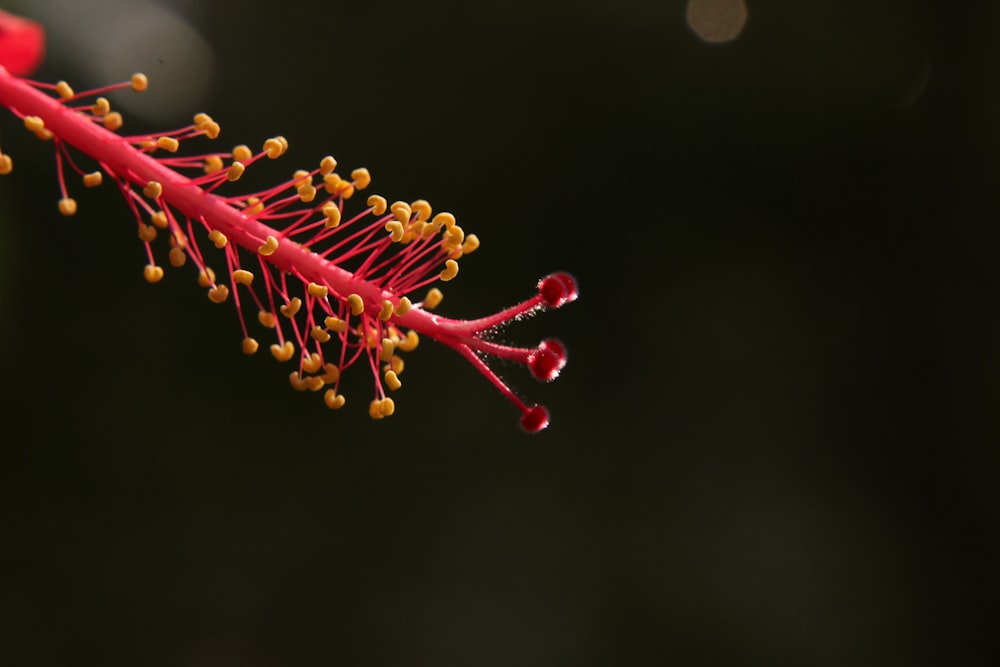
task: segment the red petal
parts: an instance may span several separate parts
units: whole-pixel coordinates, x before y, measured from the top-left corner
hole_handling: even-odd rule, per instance
[[[0,10],[0,65],[6,68],[14,76],[25,76],[30,74],[38,68],[44,56],[44,31],[41,25],[37,23]]]

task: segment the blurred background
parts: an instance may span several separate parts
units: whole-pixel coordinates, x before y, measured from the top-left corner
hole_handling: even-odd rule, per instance
[[[264,355],[246,359],[233,307],[210,304],[191,271],[172,271],[155,287],[141,279],[146,258],[129,211],[112,187],[74,192],[81,211],[71,220],[60,217],[53,156],[5,113],[0,136],[17,169],[0,182],[0,411],[6,428],[0,455],[0,661],[9,665],[747,665],[988,665],[996,651],[1000,501],[1000,4],[921,1],[585,0],[274,2],[30,0],[2,6],[47,24],[50,51],[37,80],[68,80],[78,90],[147,73],[150,91],[114,98],[130,132],[177,128],[203,110],[222,123],[224,147],[283,134],[292,144],[277,178],[332,153],[346,169],[367,166],[377,193],[451,210],[484,243],[446,290],[440,313],[465,318],[492,312],[533,294],[537,278],[557,269],[575,274],[581,300],[505,330],[504,339],[525,344],[557,335],[569,348],[569,363],[556,383],[539,385],[517,366],[503,372],[520,393],[551,408],[553,426],[536,437],[519,432],[516,411],[458,356],[426,340],[408,360],[394,418],[374,423],[365,414],[370,379],[358,366],[348,377],[348,406],[337,414],[287,386],[287,368]]]

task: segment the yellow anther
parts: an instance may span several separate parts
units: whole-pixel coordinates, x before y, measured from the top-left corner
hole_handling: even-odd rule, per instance
[[[429,290],[422,303],[423,310],[433,310],[440,304],[443,298],[443,293],[436,287]]]
[[[179,247],[172,247],[168,254],[169,260],[171,265],[176,268],[183,266],[186,261],[186,253]]]
[[[387,202],[385,198],[379,195],[370,195],[367,201],[368,206],[372,206],[372,213],[377,216],[383,215],[387,209]]]
[[[364,341],[367,346],[374,349],[379,349],[381,340],[376,329],[370,326],[366,329],[360,324],[356,327],[355,332],[359,338],[364,337]]]
[[[322,299],[327,297],[328,293],[328,287],[311,282],[307,286],[308,293],[313,297]]]
[[[325,317],[324,324],[329,330],[339,334],[346,332],[346,322],[339,318],[332,316]]]
[[[316,188],[308,184],[297,187],[297,191],[301,202],[308,203],[315,199],[317,192]]]
[[[322,360],[319,354],[314,352],[309,355],[309,357],[302,360],[302,366],[303,370],[309,373],[316,373],[322,366]]]
[[[243,284],[249,287],[252,283],[255,275],[249,271],[240,269],[234,271],[232,275],[235,283]]]
[[[281,146],[283,152],[287,152],[289,146],[288,142],[284,136],[279,135],[275,137]]]
[[[152,242],[157,236],[157,229],[153,226],[140,223],[138,226],[138,235],[141,240],[147,243]]]
[[[406,337],[397,344],[398,349],[405,352],[410,352],[418,347],[420,340],[419,336],[416,331],[410,330],[406,332]]]
[[[480,242],[478,238],[475,234],[469,234],[465,239],[465,241],[462,246],[462,250],[464,254],[468,254],[473,252],[480,246]]]
[[[405,365],[403,358],[395,354],[390,360],[388,364],[388,368],[394,372],[397,376],[402,373]]]
[[[164,273],[163,268],[152,264],[149,264],[144,267],[144,277],[148,283],[158,283],[163,277]]]
[[[204,171],[206,174],[215,173],[222,170],[224,168],[224,164],[220,156],[213,155],[207,157],[205,160]]]
[[[300,375],[299,371],[292,371],[289,376],[289,380],[292,387],[298,391],[305,391],[308,387],[306,382]]]
[[[447,232],[443,241],[443,244],[447,247],[457,248],[463,243],[465,238],[464,231],[460,226],[456,224],[451,227]]]
[[[337,194],[343,186],[343,182],[339,174],[332,172],[325,175],[323,179],[325,190],[330,194]]]
[[[271,312],[262,310],[258,312],[258,320],[261,325],[267,328],[273,329],[276,325],[275,315]]]
[[[405,225],[409,223],[412,213],[412,212],[408,203],[400,201],[396,201],[390,206],[390,210],[398,221]]]
[[[393,311],[393,305],[391,301],[387,300],[383,300],[381,310],[378,315],[379,319],[382,321],[388,321],[392,317]]]
[[[361,296],[355,293],[353,293],[348,296],[347,301],[353,315],[358,316],[364,312],[364,302]]]
[[[301,298],[293,297],[288,303],[279,307],[281,314],[287,318],[293,318],[298,312],[302,304]]]
[[[123,126],[123,119],[122,114],[116,111],[113,111],[106,114],[103,118],[103,124],[106,129],[111,130],[116,130]]]
[[[391,391],[396,391],[403,385],[394,371],[390,370],[385,373],[384,378],[386,384]]]
[[[243,163],[239,161],[234,161],[228,170],[226,177],[228,181],[233,182],[237,181],[242,176],[245,171],[245,167]]]
[[[193,123],[197,129],[201,129],[209,123],[213,122],[213,119],[207,113],[199,112],[194,115],[193,119]]]
[[[395,409],[395,405],[393,399],[387,397],[382,399],[380,403],[380,408],[382,415],[386,417],[390,416],[394,413]]]
[[[402,316],[406,314],[410,310],[412,306],[412,302],[409,298],[404,296],[400,299],[398,304],[393,311],[396,316]]]
[[[379,357],[380,361],[384,362],[388,362],[394,354],[395,349],[395,345],[391,339],[387,338],[383,338],[381,342],[381,347]]]
[[[252,158],[253,154],[250,148],[246,145],[237,145],[232,152],[232,159],[235,161],[244,162],[248,161]]]
[[[58,81],[55,87],[57,93],[64,102],[73,98],[75,94],[71,86],[65,81]]]
[[[103,181],[103,175],[101,171],[95,171],[85,174],[83,177],[83,182],[86,187],[90,188],[100,186]]]
[[[316,326],[311,330],[310,335],[316,342],[324,343],[328,342],[331,338],[331,334],[321,327]]]
[[[338,394],[332,389],[328,389],[324,395],[324,401],[328,408],[334,410],[342,408],[345,403],[345,396]]]
[[[104,97],[98,97],[95,103],[91,106],[90,110],[93,115],[100,117],[107,115],[110,111],[110,103],[108,99]]]
[[[258,254],[265,256],[270,256],[278,249],[279,243],[275,237],[268,235],[264,244],[258,247]]]
[[[206,288],[210,287],[215,283],[216,275],[213,269],[206,267],[199,271],[197,281],[200,286]]]
[[[371,182],[371,176],[367,168],[357,168],[351,172],[351,175],[354,187],[358,190],[364,190]]]
[[[65,216],[71,216],[75,214],[77,210],[77,204],[74,199],[66,197],[59,200],[58,205],[58,209],[61,214]]]
[[[156,199],[162,195],[162,185],[156,181],[148,181],[142,192],[147,198]]]
[[[434,216],[433,221],[438,227],[443,226],[449,229],[456,224],[456,219],[453,214],[446,212],[441,212]]]
[[[369,409],[369,416],[373,419],[378,420],[384,418],[381,407],[381,400],[375,399],[370,402]]]
[[[282,362],[290,360],[294,356],[295,352],[294,344],[290,341],[285,341],[283,345],[272,344],[270,348],[272,354],[277,360]]]
[[[269,138],[264,142],[263,149],[266,152],[269,159],[276,159],[282,155],[285,150],[285,145],[276,137],[274,138]]]
[[[394,219],[385,224],[385,230],[391,234],[391,238],[393,242],[399,242],[403,239],[404,233],[404,228],[402,223],[398,220]]]
[[[410,205],[411,211],[417,215],[417,220],[424,222],[430,219],[432,211],[431,205],[425,200],[420,199],[413,202]]]
[[[320,163],[320,174],[324,176],[332,172],[336,169],[337,163],[336,159],[328,155],[323,158]]]
[[[251,337],[245,337],[242,342],[242,350],[244,354],[249,355],[253,355],[258,351],[259,347],[258,341]]]
[[[218,123],[214,121],[210,121],[201,128],[206,137],[210,139],[216,139],[220,135],[221,131],[221,127]]]
[[[139,92],[145,91],[148,87],[148,78],[142,73],[134,73],[131,78],[131,86],[134,91]]]
[[[0,154],[0,175],[5,175],[10,174],[13,168],[13,165],[11,157],[5,154]]]
[[[186,237],[182,231],[176,230],[171,235],[169,241],[171,247],[179,247],[183,248],[187,246],[187,241]]]
[[[208,290],[208,298],[215,303],[222,303],[227,300],[229,293],[229,289],[225,284],[220,284]]]
[[[179,147],[179,141],[173,137],[160,137],[157,141],[157,146],[162,149],[172,153],[177,151]]]
[[[320,376],[324,381],[326,383],[331,384],[337,382],[340,377],[340,369],[334,363],[325,363],[323,367],[324,373]]]
[[[418,220],[413,220],[407,229],[402,241],[403,244],[408,244],[421,237],[421,236],[428,226],[434,227],[429,223]]]
[[[339,208],[336,204],[328,203],[322,209],[322,214],[326,217],[325,228],[333,228],[339,226],[341,219],[341,213]]]
[[[169,224],[168,218],[165,212],[160,210],[153,213],[150,219],[152,224],[156,227],[162,229],[166,229]]]
[[[208,236],[209,240],[214,244],[217,249],[221,249],[225,247],[228,243],[228,239],[223,233],[218,230],[212,230]]]
[[[293,172],[293,176],[292,180],[294,185],[298,187],[304,184],[312,184],[311,175],[309,171],[300,169]]]
[[[290,380],[293,387],[300,391],[310,390],[313,391],[317,391],[323,388],[324,383],[319,377],[300,377],[298,371],[291,373]]]
[[[44,122],[39,116],[25,116],[23,120],[24,126],[29,131],[36,134],[45,129]]]
[[[259,213],[264,209],[264,205],[258,197],[249,197],[246,201],[247,207],[245,210],[248,215],[255,215]]]
[[[449,281],[455,278],[458,273],[458,263],[453,259],[448,259],[445,263],[445,269],[441,272],[439,276],[442,281]]]

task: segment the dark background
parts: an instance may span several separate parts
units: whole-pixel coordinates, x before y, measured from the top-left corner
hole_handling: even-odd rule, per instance
[[[395,417],[374,423],[365,415],[369,381],[357,366],[345,410],[330,414],[318,396],[291,391],[286,369],[264,355],[244,359],[233,307],[210,304],[189,271],[173,271],[156,287],[142,281],[145,257],[128,210],[111,187],[75,193],[81,212],[72,220],[59,217],[51,148],[30,138],[8,114],[0,135],[17,168],[0,183],[0,382],[4,428],[0,470],[0,662],[11,665],[965,665],[987,665],[997,645],[1000,400],[1000,7],[991,3],[750,0],[747,28],[730,44],[706,45],[687,28],[684,1],[178,2],[163,5],[191,24],[211,48],[211,85],[204,95],[155,95],[189,48],[181,41],[158,47],[152,58],[122,48],[117,80],[145,70],[154,106],[181,103],[165,122],[126,112],[128,129],[169,129],[204,110],[221,122],[225,147],[284,134],[292,144],[281,177],[332,152],[345,167],[369,166],[374,190],[392,199],[426,198],[484,241],[446,290],[443,315],[477,317],[531,295],[537,278],[557,268],[577,275],[581,300],[504,332],[522,344],[557,335],[569,346],[569,364],[555,384],[538,386],[521,368],[504,370],[519,392],[550,407],[554,424],[538,437],[519,432],[516,411],[456,355],[427,341],[409,357]],[[50,36],[50,57],[36,79],[97,85],[87,61],[104,38],[93,24],[77,23]],[[145,36],[150,27],[133,5],[94,2],[119,20],[112,33]],[[59,2],[7,6],[56,26]]]

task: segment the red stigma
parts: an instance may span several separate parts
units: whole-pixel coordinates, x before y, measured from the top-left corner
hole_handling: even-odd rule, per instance
[[[540,344],[538,350],[528,358],[528,362],[532,375],[539,381],[549,382],[557,378],[561,369],[565,366],[567,358],[565,347],[561,342],[555,339],[547,339]]]
[[[545,429],[549,424],[549,414],[546,408],[539,405],[535,405],[528,409],[521,417],[520,424],[523,430],[528,433],[536,433]]]
[[[545,305],[551,308],[557,308],[576,299],[579,295],[575,279],[570,274],[563,272],[558,272],[545,277],[538,283],[539,291],[544,301]]]

